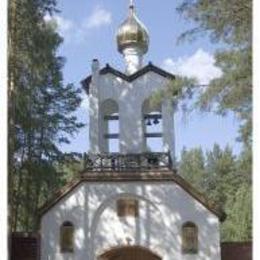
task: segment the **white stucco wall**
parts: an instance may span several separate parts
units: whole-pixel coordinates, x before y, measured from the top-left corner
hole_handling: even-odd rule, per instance
[[[154,72],[148,72],[130,83],[110,73],[101,76],[98,72],[98,66],[93,66],[92,81],[90,85],[90,93],[89,97],[90,103],[90,116],[89,129],[90,153],[95,154],[107,152],[106,140],[104,137],[104,120],[102,110],[101,108],[103,103],[108,100],[113,100],[118,104],[120,136],[120,153],[140,153],[145,152],[143,120],[143,112],[142,110],[144,102],[148,99],[157,91],[165,89],[170,80]],[[174,112],[172,99],[169,99],[162,102],[161,110],[164,123],[163,126],[163,151],[170,151],[173,159],[175,158],[174,121]]]
[[[150,249],[154,252],[161,256],[163,260],[190,260],[220,260],[220,251],[219,222],[218,218],[179,186],[172,182],[164,182],[142,183],[138,182],[124,183],[113,182],[109,183],[90,183],[84,182],[78,186],[61,200],[44,215],[41,220],[41,259],[44,260],[95,260],[101,254],[108,250],[112,247],[122,245],[127,245],[127,239],[131,238],[131,245],[141,245]],[[199,232],[199,253],[196,255],[182,255],[181,250],[181,225],[187,221],[192,221],[198,226]],[[75,226],[75,253],[60,254],[59,241],[59,235],[60,225],[65,221],[71,221]],[[140,209],[140,213],[138,218],[118,218],[116,210],[116,200],[125,196],[139,199]]]

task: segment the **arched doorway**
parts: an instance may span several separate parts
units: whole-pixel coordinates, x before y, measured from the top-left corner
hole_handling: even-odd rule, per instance
[[[149,250],[149,249],[139,246],[123,246],[125,247],[120,247],[114,248],[106,252],[99,257],[99,260],[161,260],[162,258],[157,255]]]

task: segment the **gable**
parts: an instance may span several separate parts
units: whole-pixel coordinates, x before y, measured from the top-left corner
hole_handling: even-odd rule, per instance
[[[61,200],[70,193],[83,182],[92,183],[130,182],[146,182],[153,183],[172,182],[176,184],[193,198],[201,204],[220,219],[220,221],[225,221],[226,215],[222,210],[220,206],[216,205],[213,201],[209,201],[204,195],[199,192],[180,176],[177,174],[170,171],[168,172],[160,172],[152,171],[150,172],[145,172],[136,174],[131,172],[124,172],[124,174],[120,174],[111,172],[102,172],[102,176],[99,172],[87,172],[81,175],[83,176],[77,179],[72,182],[68,183],[64,188],[56,192],[53,197],[42,206],[39,211],[41,217],[46,213]]]
[[[153,72],[165,78],[167,78],[171,80],[175,79],[175,75],[172,74],[156,66],[155,66],[151,63],[149,63],[149,64],[133,74],[132,75],[128,75],[124,73],[109,66],[109,64],[107,64],[104,68],[99,71],[100,75],[104,75],[109,74],[109,73],[118,77],[127,82],[131,82],[144,75],[149,72]],[[92,78],[91,74],[90,76],[89,76],[80,82],[88,95],[89,93],[89,89]]]

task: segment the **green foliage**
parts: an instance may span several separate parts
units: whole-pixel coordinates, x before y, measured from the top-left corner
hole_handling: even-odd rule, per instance
[[[233,155],[232,150],[228,147],[222,150],[218,145],[214,145],[213,150],[208,152],[204,155],[201,148],[195,148],[188,151],[185,149],[183,150],[179,164],[179,174],[183,177],[191,184],[206,195],[206,197],[215,202],[223,208],[227,214],[227,218],[221,226],[221,241],[242,241],[251,240],[252,220],[252,202],[251,179],[251,155],[250,150],[244,152],[237,158]]]
[[[194,159],[194,151],[188,151],[182,159],[189,165],[193,165],[194,169],[182,167],[183,174],[186,178],[192,176],[191,181],[199,188],[205,191],[207,196],[222,205],[228,216],[222,227],[222,240],[231,241],[242,241],[251,239],[252,217],[251,179],[252,165],[252,153],[251,149],[252,143],[252,1],[244,0],[219,0],[215,1],[207,0],[183,0],[177,9],[185,18],[192,21],[195,27],[185,32],[179,37],[179,41],[186,40],[192,41],[199,36],[209,36],[212,42],[218,42],[222,46],[215,54],[216,65],[221,69],[222,75],[218,78],[212,80],[206,88],[198,87],[194,86],[186,89],[185,82],[179,88],[181,92],[192,91],[193,103],[192,108],[198,108],[204,111],[213,111],[219,114],[225,115],[227,111],[233,111],[240,121],[239,137],[238,140],[243,142],[244,148],[240,156],[236,159],[233,155],[229,147],[222,151],[219,146],[215,145],[212,151],[208,152],[205,157],[205,168],[197,166],[189,161]],[[206,172],[204,180],[200,180],[200,176],[203,176],[204,171]],[[174,83],[170,88],[175,89]]]
[[[177,97],[184,99],[188,91],[188,97],[197,97],[193,99],[194,103],[191,108],[198,108],[204,111],[210,110],[223,115],[229,111],[233,111],[241,122],[238,139],[243,142],[246,146],[251,146],[252,140],[252,23],[252,1],[244,0],[219,0],[215,1],[207,0],[183,0],[177,9],[185,18],[194,22],[195,27],[181,34],[178,41],[187,40],[193,41],[198,36],[205,35],[209,35],[212,41],[221,43],[223,47],[215,53],[216,66],[222,70],[222,75],[218,78],[212,80],[206,88],[195,84],[191,85],[191,81],[187,83],[187,79],[183,80],[178,80],[177,85],[178,93],[183,93]],[[172,94],[175,94],[176,84],[174,81],[170,87]]]
[[[69,157],[74,159],[74,155],[66,155],[58,148],[61,143],[69,143],[69,137],[76,133],[83,125],[78,122],[74,113],[81,102],[80,91],[70,84],[64,85],[61,71],[65,60],[55,54],[63,39],[54,31],[52,24],[46,23],[44,19],[44,15],[55,12],[56,0],[46,0],[37,1],[29,0],[10,0],[9,5],[9,44],[8,48],[9,66],[9,80],[8,84],[9,96],[9,198],[11,219],[10,223],[12,230],[24,230],[29,231],[37,228],[37,209],[46,199],[49,195],[51,190],[62,186],[66,178],[66,172],[60,170]]]
[[[223,75],[219,78],[212,80],[209,86],[205,92],[201,93],[198,103],[202,109],[209,109],[212,105],[216,104],[215,108],[214,108],[217,113],[223,114],[227,111],[234,111],[241,122],[240,135],[240,140],[244,142],[247,145],[251,145],[252,117],[252,69],[251,64],[252,60],[251,53],[251,48],[242,48],[235,50],[226,50],[217,52],[215,56],[216,60],[216,65],[221,68]]]
[[[171,97],[176,101],[180,100],[185,101],[183,100],[191,99],[193,96],[193,91],[195,84],[196,86],[197,80],[194,78],[190,78],[186,77],[176,76],[176,77],[164,90],[160,90],[154,93],[151,99],[152,104],[155,105],[160,104],[163,99]]]
[[[221,205],[225,205],[229,194],[233,194],[233,190],[236,185],[235,159],[229,147],[227,147],[222,151],[220,147],[215,144],[212,151],[206,153],[207,160],[206,171],[208,175],[205,181],[205,188],[209,193],[209,198],[215,201]]]
[[[222,237],[223,241],[247,241],[252,239],[252,193],[251,186],[247,184],[242,183],[234,195],[235,196],[231,196],[227,202],[226,206],[227,220],[223,224],[221,228]]]
[[[184,0],[178,10],[182,14],[188,19],[193,20],[198,26],[182,34],[180,40],[187,39],[192,40],[199,34],[208,33],[213,41],[224,43],[224,47],[215,54],[216,64],[222,71],[222,75],[218,78],[212,80],[206,90],[201,88],[189,88],[197,98],[193,107],[198,107],[205,112],[211,110],[223,115],[228,111],[232,111],[236,113],[241,123],[239,139],[244,145],[244,150],[238,159],[234,157],[231,150],[227,148],[223,151],[215,144],[213,151],[207,152],[204,167],[195,165],[199,157],[194,158],[194,150],[187,152],[182,157],[180,172],[185,177],[198,188],[203,191],[211,199],[222,205],[227,214],[227,218],[221,227],[221,236],[223,241],[243,241],[251,239],[252,219],[251,175],[252,169],[252,153],[251,149],[252,139],[252,45],[251,17],[252,2],[245,0],[232,1],[228,0],[218,0],[213,3],[209,0]],[[181,91],[185,93],[187,89],[183,81],[184,85],[180,86]],[[175,89],[175,85],[170,88]]]
[[[205,177],[205,158],[203,152],[201,148],[195,148],[189,151],[188,151],[184,148],[182,151],[181,156],[181,160],[179,166],[179,172],[181,176],[188,180],[193,186],[200,190],[203,186],[203,182]]]
[[[180,38],[193,37],[200,33],[210,33],[211,39],[214,41],[221,41],[229,45],[243,45],[246,43],[251,43],[252,31],[251,25],[252,21],[252,1],[248,0],[219,0],[215,1],[209,0],[183,0],[177,10],[187,19],[194,21],[197,25],[196,27],[182,34]]]
[[[185,111],[196,109],[203,111],[213,111],[224,116],[229,111],[233,111],[240,121],[239,135],[238,140],[243,142],[244,145],[250,147],[252,143],[252,38],[252,28],[251,24],[252,20],[252,2],[247,0],[217,0],[213,2],[209,0],[183,0],[181,5],[177,9],[186,19],[191,20],[195,23],[196,27],[189,30],[180,35],[179,41],[186,40],[194,40],[196,36],[203,34],[208,34],[213,42],[220,42],[224,47],[218,50],[215,54],[216,65],[221,69],[222,75],[218,78],[212,80],[208,86],[200,86],[195,79],[184,77],[178,77],[170,83],[166,90],[156,93],[154,97],[154,102],[158,102],[167,97],[175,97],[176,101],[181,101],[182,107]]]

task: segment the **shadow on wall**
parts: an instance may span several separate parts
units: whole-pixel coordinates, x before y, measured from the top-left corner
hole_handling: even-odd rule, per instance
[[[38,234],[18,233],[13,233],[11,239],[11,245],[10,260],[40,260],[40,237]],[[221,260],[252,260],[252,242],[225,242],[221,244]]]
[[[160,229],[166,230],[163,222],[163,218],[158,208],[151,202],[142,195],[136,195],[133,191],[129,193],[121,193],[113,196],[106,200],[97,211],[93,222],[92,231],[92,236],[94,239],[93,244],[93,248],[96,255],[100,254],[112,247],[120,245],[120,246],[129,245],[142,245],[151,248],[150,238],[151,234],[151,229],[153,225],[151,215],[161,220],[161,224]],[[128,217],[122,218],[118,218],[116,208],[116,201],[123,198],[130,198],[135,199],[139,201],[139,218]],[[135,187],[138,189],[141,187]]]
[[[171,238],[174,237],[177,239],[177,249],[180,253],[180,248],[182,243],[181,238],[181,232],[182,224],[190,221],[195,223],[198,227],[198,253],[199,259],[209,259],[209,255],[215,260],[218,254],[219,245],[218,234],[212,234],[212,230],[220,230],[216,226],[216,222],[210,220],[210,218],[205,218],[201,206],[198,202],[194,203],[194,199],[187,199],[184,197],[190,197],[188,193],[177,192],[173,195],[168,186],[163,189],[153,189],[153,196],[161,199],[165,204],[165,216],[168,216],[169,220],[173,223],[178,223],[177,233],[172,233],[172,230],[168,229],[168,238],[165,239],[166,248],[171,248],[173,243]],[[174,208],[178,209],[182,208],[184,210],[179,210],[178,213],[172,214],[171,209]],[[207,245],[210,240],[210,247]],[[159,224],[156,229],[160,228]],[[198,220],[202,220],[199,224]],[[181,189],[180,186],[176,188]],[[174,245],[176,242],[174,240]]]
[[[182,224],[188,221],[195,221],[199,229],[199,255],[200,259],[209,259],[209,255],[214,256],[218,254],[219,245],[218,234],[212,234],[214,241],[210,241],[209,234],[214,230],[218,230],[216,226],[216,221],[211,221],[211,218],[206,218],[200,205],[194,203],[194,199],[187,194],[183,193],[180,187],[176,185],[176,191],[173,195],[172,185],[164,185],[163,187],[158,184],[148,188],[142,183],[135,183],[131,185],[125,183],[115,184],[108,183],[92,184],[82,183],[72,192],[74,200],[70,205],[66,204],[66,197],[61,200],[57,208],[57,205],[46,214],[53,214],[48,216],[49,225],[44,229],[42,240],[48,243],[43,250],[50,255],[55,256],[60,253],[59,242],[59,232],[61,224],[65,221],[71,221],[75,227],[75,244],[74,253],[77,259],[93,260],[103,253],[116,246],[139,245],[149,248],[154,252],[163,257],[167,255],[179,255],[181,258],[181,230]],[[116,201],[121,198],[130,198],[139,200],[140,210],[140,217],[119,218],[117,214],[116,205]],[[202,220],[197,224],[196,220]]]
[[[164,143],[167,139],[167,144],[163,143],[161,137],[156,136],[151,133],[149,138],[144,137],[147,129],[146,125],[145,114],[150,114],[156,112],[156,114],[162,114],[162,102],[159,104],[154,104],[151,101],[153,95],[160,89],[164,89],[168,81],[163,77],[158,77],[158,75],[152,72],[150,72],[133,82],[123,81],[113,75],[108,74],[104,77],[100,77],[99,86],[90,97],[90,104],[89,108],[90,112],[90,153],[102,153],[114,150],[114,152],[119,150],[122,153],[140,153],[149,150],[149,146],[158,151],[162,151],[163,147],[172,148],[169,138],[164,139]],[[108,126],[109,118],[114,121],[118,121],[114,128],[115,132],[111,131]],[[152,117],[152,122],[159,122],[158,118]],[[110,140],[113,145],[108,145],[108,140]],[[173,128],[172,124],[169,128]],[[162,131],[166,133],[170,131]],[[155,132],[162,132],[161,130]]]

